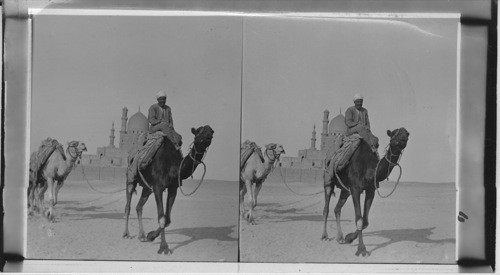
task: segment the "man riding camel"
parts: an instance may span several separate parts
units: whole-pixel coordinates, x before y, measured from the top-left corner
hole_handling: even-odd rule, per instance
[[[166,104],[167,96],[166,92],[161,91],[156,94],[157,103],[153,104],[149,109],[148,114],[148,120],[151,125],[150,129],[150,133],[153,133],[159,131],[163,132],[175,145],[176,149],[180,150],[182,143],[182,136],[176,132],[175,132],[174,128],[172,115],[171,108]]]
[[[359,134],[372,148],[375,152],[378,147],[378,138],[371,133],[370,127],[370,123],[367,109],[363,107],[363,97],[359,94],[355,94],[353,99],[354,105],[348,108],[345,113],[345,122],[347,129],[346,136],[349,136],[355,133]]]

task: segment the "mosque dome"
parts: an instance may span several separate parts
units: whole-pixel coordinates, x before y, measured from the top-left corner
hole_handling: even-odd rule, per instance
[[[346,132],[347,131],[347,127],[345,123],[345,118],[341,113],[335,117],[330,121],[329,126],[329,134],[341,134]]]
[[[130,131],[138,131],[147,132],[149,128],[149,124],[147,119],[145,115],[138,111],[138,112],[131,116],[129,120],[128,121],[127,130]]]

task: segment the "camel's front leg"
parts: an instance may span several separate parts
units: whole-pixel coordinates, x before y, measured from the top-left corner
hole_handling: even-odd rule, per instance
[[[240,180],[240,183],[239,188],[240,188],[239,192],[240,214],[243,218],[244,216],[245,211],[244,202],[244,197],[247,191],[246,189],[245,182]]]
[[[258,195],[262,187],[262,182],[257,182],[259,183],[255,183],[255,187],[253,203],[253,207],[254,209],[257,205],[257,201]]]
[[[58,199],[58,194],[64,183],[64,180],[59,180],[61,181],[57,181],[54,187],[55,188],[54,193],[54,205],[57,205]]]
[[[356,253],[355,252],[356,256],[362,255],[365,256],[369,255],[363,242],[362,234],[363,226],[363,216],[362,218],[360,199],[361,191],[356,188],[351,188],[353,202],[355,210],[356,231],[347,235],[345,239],[347,243],[352,243],[355,239],[359,237],[358,249]]]
[[[343,189],[342,188],[339,200],[334,210],[336,220],[337,232],[337,239],[336,239],[338,243],[343,244],[346,242],[343,236],[343,232],[341,228],[341,210],[350,195],[350,194],[347,190]]]
[[[158,221],[159,227],[156,231],[152,231],[148,233],[148,240],[153,239],[159,234],[160,234],[161,238],[160,249],[158,250],[158,254],[162,254],[163,253],[168,254],[166,255],[171,254],[171,252],[165,239],[165,223],[166,223],[164,214],[162,197],[163,191],[158,187],[154,186],[154,193],[157,206],[158,217]]]
[[[375,190],[374,188],[370,188],[365,191],[365,200],[363,218],[363,230],[367,228],[369,224],[368,218],[371,207],[375,194]]]
[[[55,216],[54,210],[55,200],[55,183],[53,179],[51,178],[47,178],[47,188],[49,192],[49,210],[46,211],[45,216],[51,221],[53,221]]]
[[[171,223],[171,214],[176,197],[177,193],[177,186],[173,187],[169,187],[168,190],[166,207],[165,216],[165,227],[168,227]]]
[[[35,192],[34,192],[36,185],[36,183],[34,183],[30,182],[29,185],[27,193],[28,197],[28,214],[31,215],[32,215],[35,210]]]
[[[254,200],[253,202],[254,195],[253,195],[255,190],[254,190],[252,182],[249,180],[245,180],[245,185],[247,190],[246,203],[246,209],[248,209],[248,212],[245,213],[245,218],[249,224],[255,224],[254,221],[254,208],[253,210]]]

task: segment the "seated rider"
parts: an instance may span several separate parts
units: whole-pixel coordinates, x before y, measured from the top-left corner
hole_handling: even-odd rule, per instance
[[[157,103],[153,104],[149,109],[148,114],[148,120],[151,125],[150,129],[150,133],[153,133],[159,131],[163,132],[173,143],[177,150],[180,150],[182,143],[182,139],[181,135],[175,132],[174,128],[172,115],[170,106],[166,105],[167,95],[165,91],[161,91],[156,94]]]
[[[348,108],[345,113],[345,123],[347,127],[346,135],[348,136],[356,133],[360,135],[371,147],[374,152],[378,147],[378,138],[371,133],[370,126],[369,118],[367,109],[363,108],[363,97],[359,94],[355,94],[354,99],[354,105]]]

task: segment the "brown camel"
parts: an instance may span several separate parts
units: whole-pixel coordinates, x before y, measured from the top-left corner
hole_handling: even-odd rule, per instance
[[[369,145],[363,140],[360,142],[359,146],[354,152],[348,165],[338,173],[340,179],[348,190],[345,189],[338,181],[335,175],[325,172],[324,177],[325,203],[323,215],[324,219],[324,230],[322,236],[322,240],[329,240],[327,232],[327,220],[329,212],[329,203],[335,186],[341,189],[340,197],[334,211],[337,225],[337,242],[341,244],[352,243],[355,239],[359,237],[358,249],[356,255],[370,256],[363,242],[362,234],[362,230],[368,227],[368,217],[369,213],[376,189],[379,185],[379,183],[387,178],[396,164],[397,164],[402,153],[407,144],[409,133],[405,128],[400,128],[392,131],[387,130],[390,141],[386,154],[380,161],[376,153],[371,150]],[[344,238],[340,223],[341,210],[351,193],[355,211],[355,215],[356,231],[349,234]],[[365,197],[364,212],[362,216],[361,208],[360,194],[365,191]]]
[[[82,142],[76,141],[72,141],[68,143],[65,157],[60,151],[55,150],[41,167],[37,178],[34,182],[30,181],[28,188],[28,198],[31,214],[36,208],[39,213],[43,213],[49,220],[54,221],[55,214],[54,207],[58,201],[58,193],[63,185],[65,180],[73,168],[76,161],[81,155],[83,151],[87,151],[86,145]],[[49,192],[49,208],[45,213],[44,202],[44,195],[47,189]]]
[[[253,152],[241,168],[240,175],[240,211],[242,211],[242,215],[248,223],[255,224],[254,219],[254,209],[257,204],[257,198],[263,183],[279,159],[280,155],[286,153],[282,145],[272,143],[265,146],[265,151],[263,155],[264,161],[263,163],[259,155],[255,152]],[[244,197],[248,190],[249,191],[246,199],[247,211],[245,208]]]
[[[156,152],[151,163],[142,172],[145,182],[141,179],[126,183],[125,229],[123,234],[123,238],[131,238],[128,228],[128,224],[132,194],[135,190],[138,183],[143,187],[141,196],[136,207],[139,224],[139,232],[138,239],[141,241],[152,241],[159,235],[161,235],[161,241],[158,253],[172,254],[165,240],[165,228],[169,226],[171,222],[171,213],[179,185],[179,173],[181,181],[192,175],[205,154],[212,141],[214,131],[207,125],[196,129],[192,128],[191,131],[195,136],[193,146],[188,155],[183,158],[181,152],[177,150],[172,142],[166,137],[161,145]],[[154,193],[157,209],[159,228],[145,235],[142,222],[142,215],[143,207],[151,193]],[[163,206],[163,191],[167,189],[166,209],[164,213]]]

